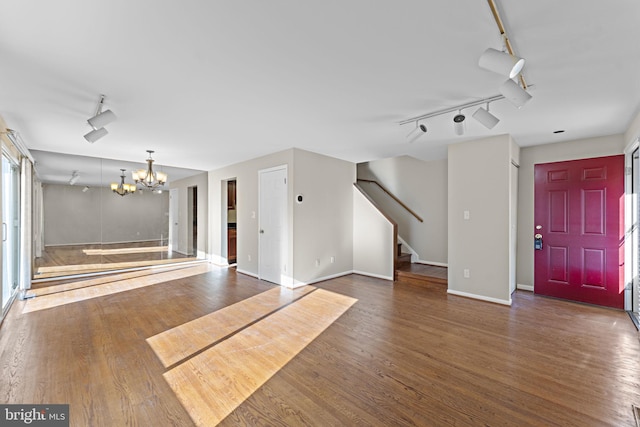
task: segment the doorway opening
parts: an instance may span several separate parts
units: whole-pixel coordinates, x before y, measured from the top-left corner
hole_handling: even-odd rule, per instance
[[[198,228],[197,226],[198,218],[197,214],[198,208],[197,185],[192,187],[188,187],[188,248],[188,252],[190,255],[197,256],[198,252]]]
[[[227,261],[229,265],[237,263],[237,213],[236,209],[237,189],[235,178],[227,181],[227,257]]]

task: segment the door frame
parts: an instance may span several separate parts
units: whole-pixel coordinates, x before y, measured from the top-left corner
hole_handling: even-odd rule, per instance
[[[640,330],[640,263],[639,259],[640,253],[640,231],[639,226],[640,217],[639,213],[640,203],[640,198],[637,193],[634,196],[634,189],[640,194],[640,160],[635,168],[633,158],[635,152],[640,149],[640,136],[637,136],[628,144],[624,151],[625,157],[625,229],[625,242],[624,246],[625,260],[625,270],[624,274],[625,286],[625,302],[624,309],[631,314],[631,318]],[[634,179],[637,175],[639,179],[634,183]]]
[[[12,186],[11,190],[16,190],[10,196],[15,203],[13,207],[14,211],[10,218],[5,218],[4,214],[6,206],[4,206],[5,194],[4,170],[2,170],[2,179],[0,179],[1,188],[0,193],[2,196],[0,203],[0,215],[2,218],[2,229],[1,231],[3,244],[0,250],[0,254],[2,254],[2,263],[0,266],[0,271],[2,274],[2,280],[0,288],[0,321],[4,318],[14,300],[18,294],[20,288],[21,272],[21,265],[20,258],[25,256],[21,248],[22,211],[21,177],[22,175],[21,164],[9,151],[2,148],[3,164],[5,157],[12,169]],[[5,278],[12,279],[11,292],[6,301],[4,298],[6,282],[5,284]],[[10,247],[9,235],[17,247]],[[7,246],[10,250],[5,254],[5,241],[7,242]],[[9,219],[13,221],[14,225],[8,224]],[[12,265],[11,266],[5,265],[5,260]],[[13,174],[14,170],[17,174]]]
[[[175,251],[178,252],[179,246],[179,188],[171,188],[169,191],[169,219],[168,242],[168,246],[169,252]]]

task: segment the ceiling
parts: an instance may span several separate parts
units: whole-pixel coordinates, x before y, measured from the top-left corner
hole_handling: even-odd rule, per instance
[[[534,98],[520,110],[504,100],[491,104],[491,112],[502,120],[490,131],[469,117],[475,108],[463,111],[468,117],[465,136],[453,134],[452,113],[425,121],[429,131],[413,143],[406,137],[416,124],[398,125],[404,119],[499,94],[498,87],[505,78],[477,66],[479,56],[487,47],[503,48],[497,27],[486,0],[428,1],[371,1],[367,0],[299,2],[279,0],[210,1],[96,0],[0,0],[3,18],[0,28],[0,111],[9,127],[18,131],[29,149],[142,163],[152,148],[156,164],[203,170],[211,170],[281,150],[296,147],[355,162],[405,155],[427,160],[445,158],[447,144],[508,132],[521,147],[625,132],[640,106],[640,3],[636,0],[587,1],[579,0],[496,1],[515,52],[527,60],[523,73]],[[101,93],[106,95],[105,104],[119,119],[106,127],[110,134],[91,145],[83,139]]]

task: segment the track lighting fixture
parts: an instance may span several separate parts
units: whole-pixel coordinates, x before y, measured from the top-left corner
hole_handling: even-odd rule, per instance
[[[494,0],[487,0],[493,16],[503,41],[505,51],[501,51],[491,48],[486,49],[480,57],[478,63],[481,67],[509,77],[499,88],[501,94],[455,106],[445,108],[403,120],[398,123],[403,125],[415,122],[418,129],[418,121],[452,113],[457,110],[458,114],[453,117],[454,130],[457,135],[463,135],[465,131],[465,116],[460,112],[464,109],[480,106],[486,103],[486,109],[480,107],[472,115],[475,119],[488,129],[495,127],[500,120],[489,112],[489,103],[500,100],[506,99],[520,109],[525,104],[533,97],[527,91],[528,86],[522,74],[522,70],[525,63],[524,59],[515,54]],[[517,78],[519,82],[513,81]]]
[[[427,126],[423,124],[419,124],[418,121],[415,122],[416,126],[407,136],[407,138],[411,137],[416,132],[415,137],[414,135],[408,143],[412,143],[425,133],[427,132]]]
[[[471,116],[475,119],[488,129],[492,129],[499,121],[499,119],[489,112],[489,103],[487,103],[486,109],[481,107],[476,110]]]
[[[464,133],[464,122],[466,118],[461,112],[461,110],[459,110],[457,115],[453,117],[454,126],[454,130],[457,136],[458,135],[463,135]]]
[[[108,134],[108,131],[103,127],[117,119],[116,115],[110,110],[102,111],[104,103],[105,95],[101,95],[100,100],[96,109],[96,112],[94,116],[87,120],[88,124],[94,129],[83,136],[88,142],[93,143]]]
[[[108,131],[104,128],[98,128],[100,129],[95,129],[84,135],[84,137],[88,142],[93,143],[100,139],[108,134]]]
[[[506,76],[511,79],[517,76],[521,71],[525,64],[525,60],[517,57],[506,52],[499,51],[489,47],[480,57],[479,62],[480,67]]]
[[[80,176],[78,171],[76,170],[75,169],[72,173],[72,175],[69,181],[69,185],[73,185],[79,180]]]
[[[505,98],[518,108],[520,108],[526,104],[532,97],[529,93],[522,88],[512,79],[507,79],[499,88],[499,90]]]

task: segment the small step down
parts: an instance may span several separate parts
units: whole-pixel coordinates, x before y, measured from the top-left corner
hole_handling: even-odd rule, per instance
[[[395,281],[400,284],[405,283],[446,291],[448,286],[447,273],[447,267],[443,267],[424,264],[415,263],[407,266],[406,265],[401,267],[396,270],[396,277]]]
[[[411,254],[403,253],[405,254],[401,254],[397,257],[395,269],[399,269],[406,266],[410,266],[411,264]]]

